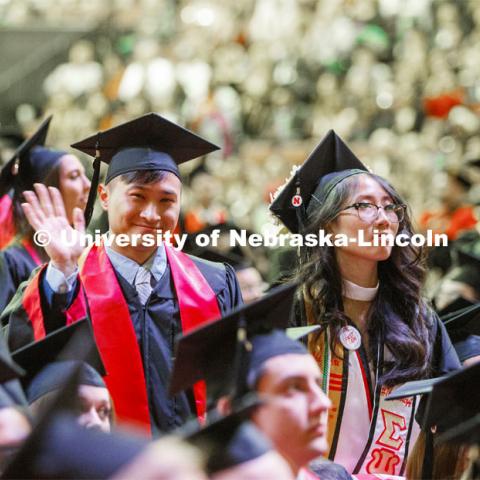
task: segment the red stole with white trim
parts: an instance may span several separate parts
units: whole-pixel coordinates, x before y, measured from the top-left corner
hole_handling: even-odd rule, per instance
[[[142,360],[128,306],[104,247],[95,245],[86,250],[79,261],[81,286],[87,294],[90,316],[96,341],[107,373],[105,380],[113,399],[118,420],[136,424],[151,435],[151,429],[146,386]],[[186,255],[166,246],[167,257],[172,274],[173,281],[178,300],[183,332],[220,317],[220,309],[214,292],[193,261]],[[23,306],[32,322],[35,340],[39,340],[45,336],[45,329],[38,287],[39,279],[45,265],[27,287],[24,294]],[[84,296],[80,291],[72,305],[66,312],[67,325],[86,316]],[[200,420],[204,419],[206,408],[206,391],[204,382],[200,382],[194,386],[197,414]]]

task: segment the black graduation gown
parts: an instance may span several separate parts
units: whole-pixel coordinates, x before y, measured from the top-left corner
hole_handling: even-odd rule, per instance
[[[184,423],[186,419],[195,415],[192,392],[182,393],[172,398],[168,397],[168,384],[172,368],[176,335],[182,331],[178,304],[168,263],[167,267],[162,277],[155,286],[152,293],[145,306],[141,305],[135,288],[116,271],[117,277],[129,309],[142,357],[147,388],[152,429],[153,433],[166,432]],[[240,290],[233,268],[229,265],[210,262],[191,256],[197,266],[216,295],[220,310],[223,314],[242,302]],[[8,311],[10,323],[8,341],[12,351],[34,340],[32,329],[21,304],[21,295]],[[43,292],[41,292],[47,334],[65,324],[65,319],[62,323],[62,311],[65,307],[65,295],[54,295],[53,306],[49,307]]]
[[[0,408],[17,406],[22,407],[27,407],[28,403],[24,392],[20,382],[16,377],[0,384]],[[4,359],[8,359],[13,362],[5,340],[1,334],[0,336],[0,349],[1,355]]]
[[[0,313],[3,311],[15,294],[21,283],[27,280],[32,272],[38,265],[23,245],[15,243],[0,253]]]

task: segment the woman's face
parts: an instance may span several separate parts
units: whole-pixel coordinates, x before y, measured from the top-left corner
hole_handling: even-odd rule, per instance
[[[357,242],[348,242],[347,246],[336,246],[337,259],[340,261],[349,259],[350,261],[367,260],[378,262],[388,259],[392,250],[391,246],[360,245],[358,241],[360,230],[363,236],[363,243],[380,243],[381,236],[387,234],[394,236],[398,233],[399,223],[392,222],[388,219],[383,208],[379,210],[378,218],[370,222],[366,222],[360,219],[355,208],[350,208],[341,212],[328,226],[327,230],[335,235],[341,234],[345,235],[350,239],[357,239]],[[355,191],[349,200],[346,206],[361,202],[374,204],[381,207],[394,203],[393,199],[375,179],[367,175],[358,175]]]
[[[85,170],[78,158],[73,155],[68,154],[63,156],[60,160],[59,181],[59,189],[62,195],[64,201],[66,214],[70,224],[72,224],[73,218],[73,211],[75,207],[84,210],[87,203],[88,195],[90,188],[90,181],[85,175]]]

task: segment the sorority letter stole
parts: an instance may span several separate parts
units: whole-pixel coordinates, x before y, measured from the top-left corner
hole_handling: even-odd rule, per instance
[[[87,311],[84,298],[88,298],[88,309],[96,342],[107,373],[105,381],[113,399],[118,420],[136,424],[151,435],[151,430],[147,392],[141,355],[126,301],[104,247],[94,245],[85,251],[79,262],[81,285],[87,295],[79,294],[66,313],[68,325],[84,317]],[[183,332],[220,317],[220,311],[215,294],[212,289],[195,264],[188,256],[171,248],[165,247],[178,301]],[[40,274],[37,274],[25,291],[23,305],[32,323],[35,341],[45,337],[45,330],[38,286]],[[200,420],[204,419],[206,407],[206,390],[204,382],[200,382],[194,386],[194,391],[197,413]]]
[[[369,368],[362,346],[357,350],[349,351],[339,343],[336,344],[337,357],[330,350],[330,331],[327,327],[319,336],[312,335],[309,341],[309,349],[319,364],[323,377],[322,387],[332,402],[332,407],[329,413],[328,433],[329,451],[329,459],[335,461],[341,457],[344,462],[348,459],[350,474],[385,474],[391,476],[402,476],[405,469],[409,446],[413,429],[417,433],[417,428],[414,424],[414,415],[416,408],[415,397],[389,401],[384,400],[393,390],[379,384],[370,386]],[[365,406],[365,415],[368,410],[369,427],[359,432],[358,419],[345,407],[353,394],[356,402],[364,400]],[[305,301],[305,309],[309,325],[314,323],[312,308]],[[379,349],[379,365],[376,379],[382,370],[384,352],[383,345]],[[360,450],[349,449],[349,441],[354,442],[353,438],[362,445]],[[352,384],[352,379],[356,379],[357,386]],[[365,442],[359,435],[365,437]]]

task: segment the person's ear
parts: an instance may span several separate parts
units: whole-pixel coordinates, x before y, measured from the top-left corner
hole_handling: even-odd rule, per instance
[[[101,183],[101,184],[98,185],[97,193],[98,191],[98,197],[100,201],[103,210],[107,212],[110,195],[109,187],[108,187]]]

